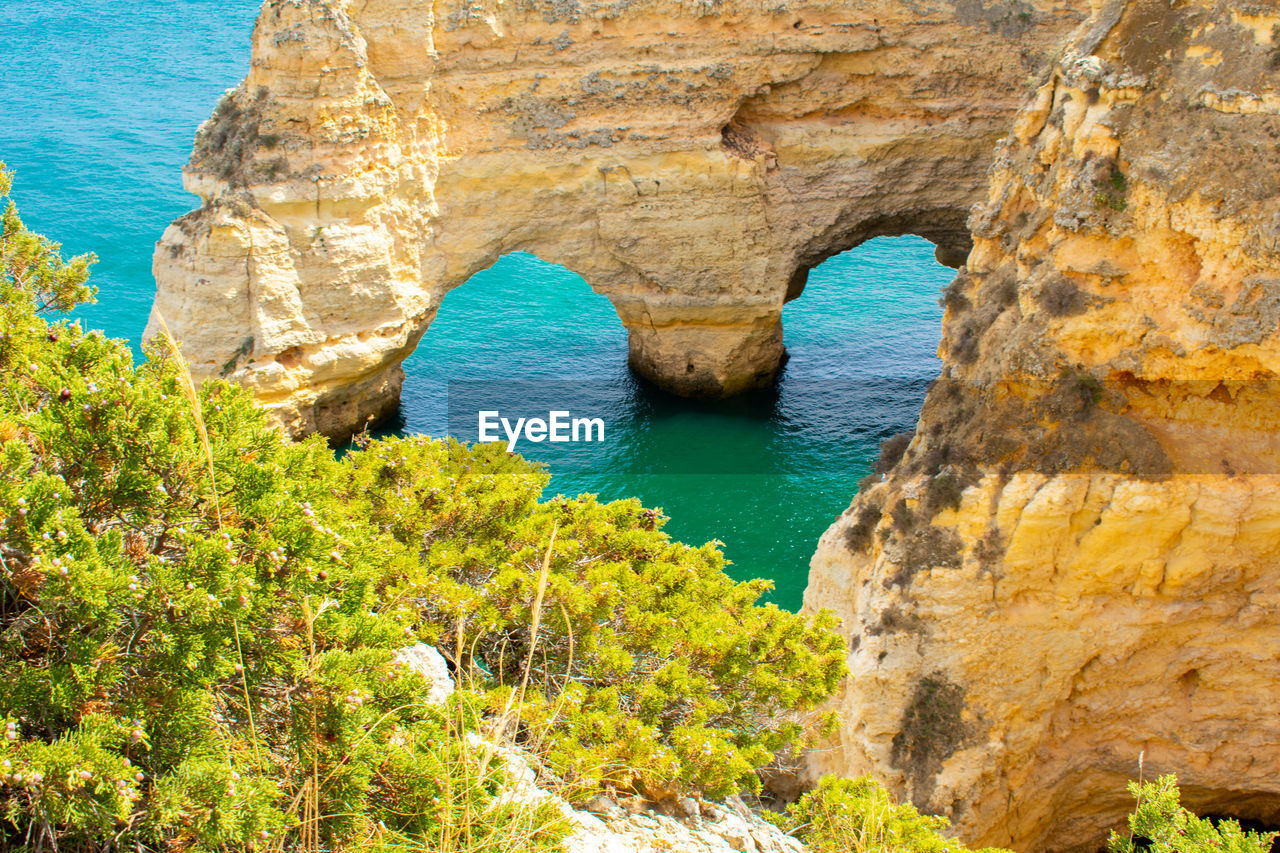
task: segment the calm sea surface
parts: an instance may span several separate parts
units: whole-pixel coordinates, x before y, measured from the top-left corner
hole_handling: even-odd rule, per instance
[[[816,538],[848,504],[876,454],[879,439],[912,428],[928,381],[938,373],[939,291],[952,274],[932,261],[932,246],[919,238],[878,239],[828,261],[812,273],[806,292],[783,312],[790,360],[775,391],[716,405],[675,400],[639,385],[626,370],[626,335],[609,303],[574,273],[527,255],[510,255],[451,294],[407,367],[399,431],[475,438],[475,407],[513,399],[606,419],[604,444],[520,445],[526,455],[547,461],[554,476],[549,490],[572,495],[591,491],[609,499],[636,496],[672,516],[667,531],[686,541],[721,540],[735,576],[771,578],[779,605],[798,607]],[[0,46],[7,63],[0,81],[0,158],[18,173],[14,193],[28,225],[62,242],[69,253],[96,252],[99,302],[80,311],[89,324],[137,344],[153,297],[150,252],[167,223],[198,203],[181,189],[180,176],[196,127],[246,71],[256,0],[143,0],[114,4],[98,0],[9,0],[0,21]]]

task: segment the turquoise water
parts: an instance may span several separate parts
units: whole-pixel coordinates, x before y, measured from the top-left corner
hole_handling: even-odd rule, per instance
[[[672,516],[667,530],[685,541],[722,540],[736,577],[771,577],[779,605],[798,607],[816,538],[848,503],[876,454],[878,440],[913,427],[927,382],[937,374],[938,292],[952,275],[933,261],[931,244],[912,237],[875,240],[826,262],[812,273],[805,293],[784,311],[785,341],[791,356],[776,390],[724,403],[694,403],[673,399],[637,383],[626,369],[626,335],[609,303],[575,274],[527,255],[510,255],[451,294],[409,362],[398,430],[474,438],[477,401],[534,401],[607,420],[603,444],[523,445],[519,449],[552,465],[552,491],[616,498],[634,495]],[[117,3],[10,0],[0,21],[0,42],[8,59],[0,85],[0,158],[18,173],[15,196],[29,225],[62,241],[69,252],[95,251],[101,261],[94,271],[101,301],[82,310],[87,323],[138,343],[153,294],[150,251],[166,225],[197,202],[181,191],[180,172],[197,126],[247,70],[249,36],[258,3],[240,0]]]

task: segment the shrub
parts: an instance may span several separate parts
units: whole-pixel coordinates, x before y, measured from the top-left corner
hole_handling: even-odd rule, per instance
[[[93,298],[95,290],[87,284],[90,266],[97,260],[92,254],[84,255],[65,261],[61,258],[59,245],[25,228],[14,205],[8,198],[11,187],[11,175],[0,161],[0,199],[5,200],[5,210],[0,216],[0,285],[6,298],[19,296],[34,312],[68,311],[80,303]]]
[[[904,536],[904,546],[898,570],[884,579],[883,585],[887,588],[895,586],[906,588],[918,572],[927,569],[955,569],[961,567],[963,560],[963,542],[953,530],[929,524],[916,529],[908,536]]]
[[[1280,833],[1244,832],[1236,820],[1224,819],[1216,823],[1208,819],[1200,818],[1181,806],[1176,776],[1165,775],[1152,782],[1131,782],[1128,787],[1137,801],[1135,811],[1128,818],[1128,835],[1112,832],[1108,844],[1109,853],[1136,853],[1140,850],[1161,853],[1269,853],[1273,842]]]
[[[581,788],[601,782],[647,790],[688,787],[715,793],[752,785],[754,768],[799,738],[791,714],[828,696],[842,673],[843,653],[826,616],[815,622],[755,603],[764,584],[733,584],[715,547],[690,548],[667,540],[658,515],[633,501],[537,500],[547,478],[538,468],[495,449],[419,439],[379,442],[338,461],[320,438],[290,444],[244,389],[214,381],[194,389],[174,347],[162,341],[137,368],[124,344],[41,315],[89,297],[87,257],[63,263],[55,245],[26,231],[10,204],[0,245],[0,676],[0,724],[0,848],[22,844],[35,850],[321,848],[535,849],[554,844],[562,829],[552,813],[504,798],[505,763],[475,744],[475,729],[520,739]],[[421,640],[441,643],[469,687],[444,706],[426,704],[427,680],[396,661],[399,649]]]
[[[734,583],[724,573],[724,557],[712,543],[696,549],[670,540],[661,530],[664,518],[633,499],[604,504],[589,495],[538,502],[547,475],[495,444],[466,448],[456,443],[409,439],[379,443],[347,458],[342,501],[404,545],[411,559],[383,595],[422,614],[426,633],[439,644],[467,683],[485,691],[493,713],[505,713],[513,694],[524,702],[518,721],[519,741],[543,757],[574,794],[585,794],[603,785],[661,798],[691,789],[718,796],[759,785],[754,772],[778,751],[798,743],[801,730],[795,710],[813,708],[834,690],[843,672],[843,647],[822,615],[815,625],[771,605],[755,604],[767,582]]]
[[[971,308],[971,303],[963,293],[970,283],[967,274],[961,273],[942,290],[942,295],[939,300],[939,305],[949,311],[953,316],[963,313]]]
[[[981,341],[988,324],[984,324],[982,318],[969,315],[960,321],[947,324],[943,346],[947,355],[961,365],[969,365],[976,361],[980,353]]]
[[[241,389],[211,383],[196,396],[171,352],[162,348],[136,369],[125,346],[62,321],[50,325],[38,315],[88,296],[85,259],[62,263],[54,245],[24,231],[10,204],[0,251],[0,673],[0,716],[3,720],[0,846],[22,843],[36,849],[224,849],[297,836],[333,847],[426,833],[458,834],[451,809],[464,802],[500,833],[494,779],[502,769],[478,765],[451,711],[424,705],[425,680],[395,663],[396,651],[411,640],[415,614],[380,598],[385,577],[401,556],[393,539],[348,512],[336,496],[343,469],[320,440],[288,445]],[[447,784],[452,798],[415,811],[416,806]],[[539,827],[525,824],[518,831],[538,843]]]
[[[923,620],[911,612],[905,612],[896,604],[888,607],[881,612],[878,622],[866,629],[866,633],[872,636],[879,636],[887,633],[906,632],[923,632],[925,628]]]
[[[964,487],[959,477],[949,472],[942,472],[932,477],[927,487],[924,503],[926,513],[931,516],[945,510],[958,510],[961,505]]]
[[[858,508],[855,522],[848,527],[845,532],[845,545],[852,553],[859,553],[866,550],[871,543],[873,534],[882,519],[883,509],[881,504],[876,501],[869,501]]]
[[[973,733],[973,727],[964,720],[965,694],[963,687],[950,681],[945,672],[936,671],[921,679],[915,687],[911,701],[904,714],[900,730],[892,739],[892,765],[906,771],[919,788],[927,788],[936,774],[941,770],[943,762],[965,743]]]
[[[1085,311],[1089,304],[1088,295],[1069,279],[1063,276],[1056,276],[1042,286],[1037,296],[1038,302],[1050,317],[1059,318],[1076,315]]]
[[[1093,200],[1096,207],[1104,207],[1113,211],[1124,211],[1127,206],[1128,179],[1115,163],[1110,168],[1104,174],[1100,171],[1095,175],[1094,182],[1097,188]]]
[[[1002,311],[1016,303],[1018,298],[1018,284],[1016,273],[1011,264],[1006,264],[989,274],[981,285],[979,293],[979,302],[986,306],[992,306]]]
[[[908,432],[896,434],[880,442],[880,453],[874,468],[875,474],[887,474],[899,463],[914,437],[914,433]]]
[[[942,817],[923,815],[911,804],[896,804],[884,787],[869,777],[846,779],[828,775],[821,778],[817,786],[788,807],[785,815],[769,814],[770,819],[802,841],[814,853],[967,853],[967,849],[959,841],[942,835],[948,827],[948,821]]]

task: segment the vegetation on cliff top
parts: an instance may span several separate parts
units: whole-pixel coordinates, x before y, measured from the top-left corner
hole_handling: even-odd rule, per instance
[[[557,810],[513,800],[504,759],[486,742],[524,745],[545,780],[573,799],[609,788],[661,798],[692,792],[717,795],[759,787],[755,770],[803,741],[795,715],[830,696],[843,673],[843,649],[825,614],[811,621],[757,602],[765,582],[733,583],[715,546],[692,548],[667,539],[658,513],[629,500],[604,505],[590,496],[540,501],[546,474],[497,447],[414,439],[373,442],[338,461],[320,439],[288,444],[242,389],[217,382],[192,388],[175,347],[163,341],[136,367],[124,345],[68,322],[43,319],[92,297],[89,256],[63,261],[57,245],[28,231],[10,203],[0,222],[0,681],[0,848],[40,850],[533,850],[554,848],[566,829]],[[775,820],[817,851],[960,851],[944,820],[896,803],[874,780],[826,778]],[[1139,800],[1127,835],[1112,835],[1110,850],[1229,851],[1262,853],[1273,837],[1198,818],[1180,807],[1173,777],[1130,787]],[[430,704],[426,676],[399,662],[398,651],[419,641],[440,647],[462,689],[447,703]],[[0,197],[8,195],[9,177],[0,165]]]
[[[545,779],[576,799],[604,787],[662,797],[693,791],[715,795],[759,786],[754,770],[802,742],[795,715],[828,697],[843,674],[843,648],[827,616],[806,619],[756,602],[765,584],[731,582],[715,546],[690,547],[668,540],[661,515],[632,501],[603,504],[589,496],[539,501],[546,474],[499,448],[415,439],[374,442],[339,461],[319,438],[288,444],[244,390],[215,381],[193,389],[175,348],[162,339],[136,367],[124,344],[44,316],[90,297],[87,258],[61,261],[57,246],[27,231],[9,204],[0,238],[0,676],[0,761],[0,847],[71,850],[341,849],[356,846],[444,849],[524,849],[556,840],[552,816],[516,814],[493,751],[475,748],[471,730],[526,746]],[[446,705],[430,705],[426,677],[396,661],[399,649],[419,641],[438,645],[463,689]]]
[[[942,835],[950,825],[946,818],[921,814],[912,804],[897,804],[882,785],[870,777],[846,779],[828,775],[823,777],[817,786],[789,807],[784,815],[771,816],[775,822],[804,842],[813,853],[970,853],[958,840]],[[1008,853],[992,849],[981,853]]]

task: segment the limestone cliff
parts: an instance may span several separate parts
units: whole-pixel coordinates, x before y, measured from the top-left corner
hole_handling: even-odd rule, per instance
[[[397,406],[403,361],[431,322],[445,293],[509,252],[524,250],[571,268],[612,301],[630,334],[630,362],[639,372],[678,394],[723,396],[771,380],[783,357],[780,308],[802,290],[809,268],[874,235],[913,232],[937,242],[941,260],[959,265],[970,247],[964,216],[981,197],[994,143],[1062,40],[1083,18],[1086,0],[617,0],[267,0],[254,31],[251,72],[201,129],[184,180],[204,205],[168,228],[154,255],[158,292],[149,332],[165,319],[198,376],[226,376],[249,384],[294,432],[318,431],[339,437]]]
[[[836,744],[813,757],[815,769],[877,774],[920,805],[950,816],[965,841],[1031,851],[1097,848],[1130,805],[1124,786],[1145,754],[1145,774],[1177,772],[1189,807],[1205,812],[1280,821],[1280,393],[1280,11],[1274,4],[1197,0],[1133,0],[1103,4],[1080,32],[998,150],[987,201],[971,215],[974,251],[946,295],[942,378],[931,388],[915,436],[887,443],[876,475],[824,536],[812,564],[806,607],[833,607],[847,622],[852,673],[839,701],[848,721]]]

